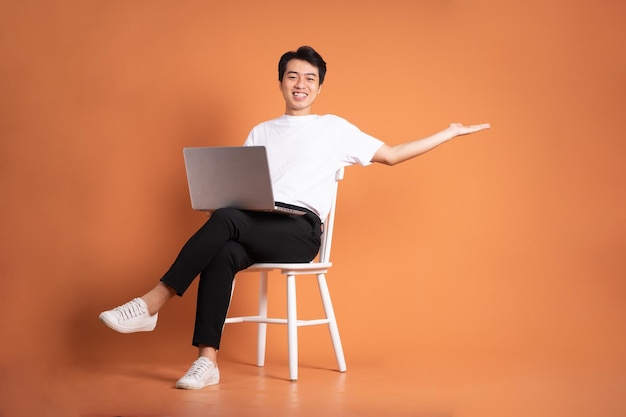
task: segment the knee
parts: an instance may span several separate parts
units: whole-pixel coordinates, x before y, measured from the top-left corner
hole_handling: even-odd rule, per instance
[[[241,210],[234,208],[227,207],[229,208],[222,208],[218,209],[211,214],[210,221],[221,221],[230,220],[234,218],[241,213]]]
[[[221,228],[217,230],[220,230],[224,226],[231,230],[232,225],[237,224],[237,212],[242,213],[238,210],[233,208],[222,208],[213,212],[210,217],[201,229],[214,232],[216,227]]]

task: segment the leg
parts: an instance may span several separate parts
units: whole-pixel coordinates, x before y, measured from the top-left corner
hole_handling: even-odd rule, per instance
[[[206,269],[223,245],[230,241],[236,241],[243,245],[251,257],[260,262],[284,261],[303,262],[312,260],[319,250],[320,234],[319,223],[313,224],[302,216],[289,216],[280,214],[244,211],[231,208],[217,210],[211,217],[188,241],[181,250],[177,258],[161,280],[182,296],[196,276]]]
[[[159,284],[142,296],[113,310],[103,312],[99,318],[110,327],[121,332],[149,331],[155,328],[159,309],[175,294],[182,296],[197,275],[201,274],[193,344],[199,347],[199,357],[187,374],[176,385],[180,388],[199,388],[219,382],[219,373],[215,361],[221,338],[221,334],[230,301],[233,279],[236,272],[245,268],[255,262],[306,262],[314,258],[319,248],[320,240],[320,219],[313,221],[304,217],[243,211],[235,209],[222,209],[217,211],[189,240],[183,247],[178,256]],[[203,375],[198,383],[199,374]]]
[[[195,346],[209,346],[218,349],[231,297],[232,285],[235,274],[256,262],[280,261],[306,262],[312,260],[319,248],[320,225],[314,226],[303,218],[270,213],[254,213],[246,212],[242,220],[236,221],[246,227],[237,227],[237,240],[227,240],[213,255],[207,266],[201,271],[196,312],[196,321],[193,342]],[[233,216],[240,217],[241,212],[236,210]],[[223,211],[225,217],[228,211]]]
[[[125,333],[140,331],[150,331],[155,328],[158,312],[163,305],[175,294],[182,296],[193,280],[212,262],[213,258],[226,243],[232,241],[240,242],[254,259],[268,261],[307,261],[314,257],[319,247],[319,229],[303,218],[270,213],[251,212],[228,208],[217,210],[212,216],[184,245],[171,267],[162,278],[160,283],[141,297],[114,309],[102,313],[99,318],[107,325],[117,331]]]
[[[236,273],[248,267],[254,263],[254,259],[250,256],[242,244],[229,240],[215,256],[207,268],[201,273],[198,291],[195,328],[192,345],[200,347],[211,347],[218,351],[220,344],[222,331],[230,303],[233,279]]]
[[[228,241],[222,247],[205,270],[201,272],[197,300],[196,319],[193,344],[199,348],[199,355],[185,375],[177,381],[176,387],[182,389],[201,389],[207,386],[219,383],[219,370],[217,366],[217,352],[219,348],[224,323],[230,303],[232,284],[236,272],[246,268],[254,262],[241,244],[234,241]]]
[[[217,363],[217,350],[213,347],[201,344],[199,347],[199,357],[205,357],[209,359],[215,363]]]
[[[177,295],[182,296],[194,279],[212,262],[213,258],[227,242],[239,240],[243,230],[249,229],[255,220],[250,213],[236,209],[229,208],[217,210],[210,218],[185,244],[170,268],[160,280],[174,289]]]
[[[106,311],[100,314],[100,320],[111,328],[119,332],[126,333],[141,331],[151,331],[155,328],[160,308],[175,294],[182,295],[194,279],[208,264],[214,255],[224,243],[236,237],[238,233],[238,228],[245,227],[247,218],[243,211],[231,209],[217,211],[187,242],[183,247],[174,263],[158,284],[144,295],[114,309]]]
[[[161,308],[176,294],[175,290],[163,282],[161,280],[155,287],[141,297],[144,301],[148,308],[148,312],[152,315],[158,313]]]

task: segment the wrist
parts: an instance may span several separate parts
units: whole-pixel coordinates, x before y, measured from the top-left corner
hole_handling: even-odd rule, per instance
[[[457,136],[458,135],[456,131],[451,127],[448,127],[441,132],[443,142],[446,142],[451,140]]]

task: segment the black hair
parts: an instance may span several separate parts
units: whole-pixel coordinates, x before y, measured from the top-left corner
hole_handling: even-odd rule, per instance
[[[323,84],[326,72],[326,63],[319,54],[311,46],[301,46],[295,51],[290,51],[283,54],[279,60],[278,69],[278,80],[282,83],[283,78],[288,62],[294,59],[303,60],[318,68],[319,76],[319,85]]]

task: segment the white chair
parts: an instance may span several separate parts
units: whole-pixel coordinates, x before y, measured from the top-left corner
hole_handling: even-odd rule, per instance
[[[233,323],[249,322],[258,323],[257,366],[264,366],[265,359],[267,324],[286,324],[288,328],[288,347],[290,380],[295,381],[298,377],[298,327],[320,325],[328,325],[340,373],[347,370],[337,324],[325,275],[332,265],[330,261],[330,255],[334,222],[338,181],[343,179],[344,169],[342,168],[336,173],[331,209],[324,226],[319,254],[317,260],[309,263],[260,263],[252,265],[246,271],[260,271],[260,280],[258,310],[258,315],[250,316],[232,317],[226,318],[226,324]],[[298,320],[297,315],[296,288],[296,278],[300,275],[316,275],[322,302],[326,318],[304,320]],[[287,301],[287,318],[274,318],[268,317],[268,273],[273,270],[280,270],[281,275],[286,277]]]

